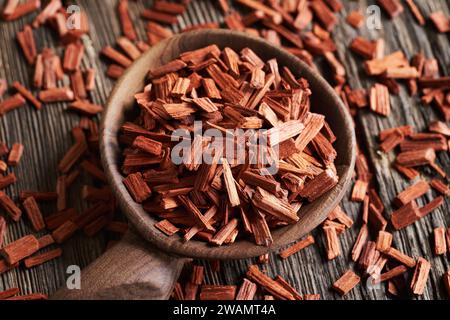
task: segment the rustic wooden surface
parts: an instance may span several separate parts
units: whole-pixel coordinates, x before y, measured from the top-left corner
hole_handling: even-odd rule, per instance
[[[51,104],[38,113],[31,107],[21,108],[0,119],[0,139],[11,144],[19,140],[27,146],[20,167],[14,169],[20,181],[6,191],[15,198],[20,190],[54,190],[56,181],[56,165],[71,143],[70,130],[78,121],[79,117],[64,110],[65,104]],[[386,40],[386,53],[400,48],[410,57],[421,49],[429,57],[437,57],[442,74],[450,74],[450,49],[448,35],[437,34],[430,25],[424,28],[417,25],[409,10],[405,7],[405,12],[393,21],[382,14],[382,29],[370,31],[365,27],[357,31],[344,23],[336,27],[334,34],[340,57],[345,63],[351,85],[356,88],[369,86],[370,81],[365,78],[360,69],[361,60],[346,49],[350,40],[360,33],[364,36],[375,39],[381,36]],[[323,299],[341,299],[329,289],[332,283],[351,266],[349,257],[360,223],[360,205],[344,200],[342,204],[344,210],[358,222],[351,230],[340,238],[344,254],[331,262],[325,261],[323,236],[315,232],[317,244],[306,249],[284,262],[272,253],[270,265],[264,266],[270,275],[280,274],[303,293],[320,293]],[[428,122],[440,117],[431,107],[421,106],[417,97],[410,98],[403,86],[398,97],[391,97],[393,113],[390,118],[382,118],[371,113],[361,113],[357,118],[363,129],[361,138],[370,151],[375,175],[383,201],[388,204],[395,195],[410,183],[389,168],[393,156],[380,155],[375,152],[377,145],[375,136],[381,129],[404,124],[413,124],[420,130],[425,129]],[[64,245],[64,257],[29,270],[19,269],[0,275],[0,291],[12,287],[20,287],[23,293],[40,292],[52,293],[65,283],[67,266],[75,264],[82,268],[92,261],[104,251],[109,235],[100,235],[91,239],[79,235]],[[445,299],[441,277],[450,267],[448,256],[435,257],[432,253],[433,248],[430,236],[434,227],[441,226],[450,227],[450,202],[448,197],[444,205],[426,218],[394,235],[394,245],[412,256],[422,256],[430,260],[433,265],[425,293],[420,299]],[[18,80],[29,86],[32,72],[26,64],[14,40],[15,34],[34,18],[32,14],[13,23],[0,22],[0,78],[6,78],[9,83]],[[115,43],[115,38],[121,33],[116,13],[116,0],[78,0],[80,4],[90,17],[92,43],[97,52],[105,45]],[[223,16],[214,5],[215,1],[195,0],[174,28],[174,32],[188,25],[213,21],[223,21]],[[201,262],[207,267],[207,281],[211,283],[239,284],[247,268],[255,260],[224,261],[220,273],[212,273],[206,260]],[[94,102],[104,103],[113,85],[112,81],[105,77],[106,64],[94,54],[85,58],[83,62],[84,67],[93,66],[100,70],[97,80],[97,88],[93,95]],[[361,283],[347,295],[344,299],[387,299],[384,288],[372,289]],[[448,16],[450,12],[450,6],[447,0],[416,0],[425,17],[431,12],[441,10]],[[150,5],[152,1],[139,1],[129,3],[140,37],[145,40],[144,22],[138,17],[143,8]],[[46,28],[40,28],[35,33],[39,49],[56,46],[55,36]],[[10,226],[6,241],[8,242],[32,231],[26,222]],[[359,7],[364,9],[374,1],[345,1],[345,8],[339,15],[341,22],[349,11]],[[449,154],[441,152],[438,157],[439,163],[450,175]],[[82,206],[76,186],[70,196],[71,203],[81,210]],[[51,204],[42,208],[47,214],[55,211]],[[432,192],[425,196],[427,201],[432,200]],[[6,1],[0,1],[1,7]],[[56,51],[61,54],[61,47]]]

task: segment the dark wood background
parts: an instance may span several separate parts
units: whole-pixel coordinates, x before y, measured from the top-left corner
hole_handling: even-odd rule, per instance
[[[66,104],[50,104],[38,112],[29,106],[0,117],[0,140],[11,144],[17,141],[26,145],[23,161],[15,171],[19,179],[18,183],[7,189],[8,194],[16,198],[19,190],[54,190],[56,182],[56,165],[71,144],[70,129],[80,120],[77,115],[65,111]],[[450,49],[448,35],[435,33],[433,26],[419,27],[407,7],[401,16],[391,21],[382,13],[382,30],[368,30],[365,26],[357,31],[343,22],[349,11],[359,8],[364,9],[375,1],[344,1],[345,9],[338,14],[341,22],[332,33],[338,48],[338,55],[345,64],[351,86],[355,88],[366,88],[371,84],[361,71],[361,60],[347,49],[349,43],[358,33],[372,40],[382,36],[386,42],[386,54],[401,48],[409,57],[422,50],[427,57],[437,57],[442,74],[450,74]],[[264,266],[270,275],[280,274],[291,283],[302,293],[320,293],[323,299],[341,299],[330,288],[332,283],[352,265],[349,256],[360,225],[360,205],[350,202],[347,195],[341,206],[357,222],[352,229],[340,237],[343,254],[332,262],[325,260],[324,238],[320,233],[314,232],[317,244],[304,250],[284,262],[272,253],[269,265]],[[410,184],[389,167],[394,155],[378,155],[376,136],[381,129],[412,123],[419,130],[425,129],[430,120],[439,119],[439,115],[430,107],[421,105],[418,97],[409,97],[403,85],[399,96],[391,96],[392,114],[388,119],[366,112],[359,113],[357,120],[363,129],[360,138],[370,152],[372,163],[383,202],[388,204],[398,192]],[[23,293],[42,292],[50,294],[65,283],[67,266],[74,264],[82,268],[105,251],[108,235],[103,234],[92,239],[79,234],[63,246],[64,255],[60,258],[29,270],[18,268],[0,276],[0,291],[12,287],[20,287]],[[432,229],[439,226],[450,227],[450,202],[447,196],[445,204],[429,216],[414,225],[394,234],[394,245],[404,252],[415,257],[423,256],[433,264],[425,294],[418,299],[445,299],[442,276],[450,267],[448,255],[436,257],[432,253]],[[92,42],[96,51],[84,58],[83,67],[93,66],[99,70],[93,100],[97,103],[104,103],[114,83],[103,75],[107,65],[96,54],[106,45],[113,45],[120,34],[120,28],[116,12],[117,0],[78,0],[89,16]],[[34,14],[11,23],[0,22],[0,78],[5,78],[11,84],[15,79],[31,87],[32,70],[27,65],[15,42],[15,34],[34,18]],[[214,4],[214,0],[194,0],[173,30],[177,31],[189,25],[213,21],[223,22],[223,16]],[[212,273],[207,261],[200,262],[207,267],[207,282],[218,284],[239,284],[249,265],[256,261],[251,259],[222,262],[220,273]],[[371,289],[361,283],[343,299],[387,299],[383,285],[380,289]],[[415,0],[424,15],[441,10],[449,17],[450,3],[446,0]],[[56,37],[45,27],[34,31],[40,51],[43,47],[53,47],[61,56],[62,48],[57,47]],[[141,39],[145,40],[144,23],[138,16],[144,7],[150,6],[152,1],[130,1],[130,7]],[[26,222],[11,225],[5,241],[9,242],[33,231]],[[70,202],[81,210],[83,206],[79,192],[82,182],[77,182],[70,195]],[[450,161],[448,153],[440,152],[438,162],[450,174]],[[42,208],[45,213],[55,212],[51,204]],[[430,201],[433,196],[431,192],[423,200]],[[388,215],[392,209],[388,206]],[[0,1],[1,8],[5,1]]]

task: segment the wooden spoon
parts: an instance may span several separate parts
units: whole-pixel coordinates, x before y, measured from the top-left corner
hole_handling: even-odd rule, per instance
[[[117,83],[109,98],[103,117],[100,135],[100,144],[103,167],[119,204],[133,228],[122,241],[109,250],[84,270],[81,275],[81,290],[61,289],[53,298],[61,299],[167,299],[187,258],[214,259],[240,259],[258,256],[279,248],[297,240],[316,228],[338,204],[344,195],[350,183],[354,167],[356,145],[352,119],[338,96],[323,78],[296,57],[265,41],[242,33],[225,30],[203,30],[181,34],[166,40],[153,47],[131,66]],[[136,112],[134,94],[141,91],[144,87],[146,76],[150,68],[164,64],[178,57],[180,53],[204,47],[211,44],[216,44],[221,48],[230,47],[236,51],[248,46],[266,61],[275,57],[280,65],[287,66],[296,76],[305,78],[309,81],[312,92],[312,111],[324,114],[337,138],[335,145],[337,152],[336,167],[340,180],[337,186],[313,203],[303,206],[299,212],[300,220],[295,224],[273,231],[273,245],[267,248],[255,245],[251,240],[240,240],[228,246],[215,247],[200,241],[183,242],[180,236],[167,237],[154,227],[157,220],[132,199],[122,182],[123,177],[120,171],[120,149],[118,135],[121,125],[128,119],[133,119]]]

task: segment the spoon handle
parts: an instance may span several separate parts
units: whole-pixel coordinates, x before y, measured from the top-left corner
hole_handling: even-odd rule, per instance
[[[80,289],[68,289],[69,285],[65,285],[50,298],[57,300],[164,300],[169,298],[183,266],[187,259],[168,255],[150,245],[130,230],[120,242],[106,252],[81,272],[80,280]],[[68,277],[67,282],[71,281]]]

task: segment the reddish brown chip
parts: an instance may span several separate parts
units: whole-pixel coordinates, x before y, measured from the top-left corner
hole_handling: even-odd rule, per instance
[[[70,75],[71,88],[72,88],[75,98],[76,99],[86,99],[87,97],[87,90],[86,92],[82,71],[78,69],[75,72]]]
[[[70,104],[68,109],[71,110],[90,116],[94,116],[103,111],[103,107],[99,105],[95,104],[82,100],[78,100]]]
[[[442,255],[446,253],[447,252],[446,237],[446,230],[444,227],[434,228],[434,253],[437,255]]]
[[[38,300],[46,300],[48,299],[48,295],[47,294],[35,293],[33,294],[20,296],[16,296],[11,298],[6,299],[8,300],[27,301]]]
[[[257,285],[249,280],[248,279],[244,279],[242,284],[236,296],[235,300],[253,300],[257,290]]]
[[[369,269],[376,265],[378,260],[380,256],[380,252],[376,249],[376,243],[372,241],[368,241],[364,247],[362,252],[358,261],[358,266],[364,271],[368,273],[369,273]]]
[[[69,102],[74,100],[75,96],[74,92],[70,89],[68,88],[51,88],[53,89],[48,89],[40,92],[39,95],[39,99],[42,101],[46,103],[59,102]]]
[[[0,97],[1,99],[6,91],[7,91],[8,87],[7,81],[4,79],[0,78]]]
[[[26,102],[25,98],[20,94],[18,93],[13,96],[6,99],[1,102],[0,103],[0,116],[2,116],[11,111],[20,107],[24,106]]]
[[[435,198],[424,206],[419,209],[420,213],[420,217],[424,217],[433,211],[441,206],[444,202],[444,198],[441,196]]]
[[[260,285],[264,290],[278,298],[284,300],[295,300],[295,297],[287,290],[281,285],[277,282],[270,278],[259,270],[259,268],[255,265],[251,265],[247,273],[247,278]]]
[[[407,188],[405,190],[398,194],[394,200],[394,204],[398,206],[398,207],[403,206],[407,204],[428,192],[430,190],[430,186],[429,185],[426,181],[421,180]]]
[[[306,238],[283,250],[279,253],[279,254],[282,259],[286,259],[292,255],[296,253],[316,242],[315,241],[314,238],[310,235],[309,234]]]
[[[2,217],[4,216],[0,216],[0,248],[3,246],[3,242],[7,231],[7,224],[5,218]]]
[[[337,23],[338,22],[337,18],[333,13],[325,4],[322,0],[318,1],[313,1],[310,5],[310,6],[316,17],[327,31],[331,31]]]
[[[18,267],[19,263],[14,263],[16,264],[11,265],[4,259],[0,259],[0,276],[3,273],[7,272],[14,269],[14,268]]]
[[[87,150],[87,145],[84,141],[82,142],[78,142],[73,145],[66,153],[59,163],[58,168],[62,173],[68,173],[84,154]]]
[[[223,13],[227,14],[230,10],[230,8],[228,0],[218,0],[218,3]]]
[[[16,221],[16,222],[20,220],[22,213],[22,212],[8,195],[1,191],[0,192],[0,205],[6,212],[12,220]]]
[[[275,281],[279,283],[281,286],[292,294],[296,300],[303,300],[302,296],[300,295],[296,289],[283,278],[279,275],[278,274],[275,278]]]
[[[23,31],[17,33],[17,40],[27,61],[30,65],[34,65],[37,55],[37,51],[32,28],[28,25],[26,25],[23,30]],[[16,8],[16,11],[20,9]]]
[[[429,17],[439,32],[442,33],[450,32],[450,22],[449,18],[445,16],[445,14],[441,11],[437,11],[439,12],[434,12],[429,15]]]
[[[168,236],[171,236],[175,234],[179,231],[179,228],[178,228],[171,223],[170,221],[166,220],[161,220],[161,221],[155,224],[155,227]]]
[[[23,202],[23,206],[28,217],[32,225],[34,230],[37,232],[41,231],[45,229],[45,225],[43,217],[39,207],[36,201],[33,197],[29,197]]]
[[[109,223],[110,219],[108,216],[102,215],[85,225],[83,229],[83,231],[88,237],[92,237],[99,233],[103,228],[105,228],[108,223]]]
[[[13,242],[7,245],[0,250],[1,254],[10,265],[12,265],[29,256],[39,250],[39,243],[35,236],[31,235],[28,235]]]
[[[107,46],[101,51],[102,55],[112,60],[121,66],[125,68],[129,67],[132,63],[132,60],[129,59],[125,56],[113,48],[109,46]]]
[[[408,268],[407,267],[403,265],[399,265],[399,266],[393,268],[386,272],[381,274],[373,280],[373,283],[380,283],[386,281],[387,281],[403,274],[408,271]]]
[[[271,17],[272,21],[276,24],[280,24],[282,20],[282,16],[278,11],[274,10],[262,3],[258,1],[254,0],[237,0],[239,3],[250,8],[254,10],[257,10],[263,12],[266,16]]]
[[[450,189],[448,185],[444,184],[441,180],[435,179],[434,179],[430,182],[430,186],[443,195],[450,196]]]
[[[179,59],[176,59],[164,65],[154,68],[150,70],[149,75],[152,78],[157,78],[169,73],[174,72],[176,72],[186,67],[187,65],[185,62]]]
[[[268,254],[264,254],[258,257],[258,263],[261,264],[265,264],[269,263],[270,259],[270,255]]]
[[[393,133],[396,131],[398,131],[402,133],[405,137],[412,135],[414,133],[414,129],[413,126],[409,125],[405,125],[407,126],[401,126],[387,129],[383,130],[379,133],[379,137],[380,141],[383,141]]]
[[[33,105],[38,110],[42,108],[42,103],[27,89],[21,84],[17,81],[12,84],[12,85],[17,92],[19,93]]]
[[[371,227],[378,231],[382,230],[386,230],[385,229],[387,225],[387,221],[384,217],[382,213],[379,209],[375,207],[374,202],[373,204],[372,200],[369,206],[369,213],[368,217],[370,224]]]
[[[49,230],[54,230],[56,229],[66,222],[70,220],[74,220],[77,215],[77,213],[75,209],[71,208],[66,210],[46,216],[44,219],[46,225]]]
[[[16,295],[20,292],[20,289],[18,288],[13,288],[0,292],[0,300],[2,300],[10,298]]]
[[[338,178],[335,173],[331,169],[327,169],[306,184],[300,193],[300,196],[307,198],[310,202],[314,201],[325,193],[332,189],[338,182]]]
[[[450,270],[448,270],[443,276],[443,280],[445,288],[447,292],[448,297],[450,297]]]
[[[127,38],[125,37],[121,37],[117,39],[117,43],[126,54],[133,60],[134,60],[138,59],[141,55],[141,51],[136,47],[134,43]]]
[[[4,6],[3,10],[2,15],[6,17],[14,13],[15,12],[17,7],[19,3],[19,0],[7,0]]]
[[[137,37],[135,29],[132,21],[129,14],[128,4],[128,0],[120,0],[118,4],[118,13],[122,29],[123,34],[130,40],[132,41],[136,40]]]
[[[196,285],[202,285],[204,280],[204,266],[194,265],[192,271],[191,278],[190,282]]]
[[[62,224],[56,229],[52,232],[52,236],[56,242],[60,244],[66,241],[78,230],[78,225],[73,222],[69,220]]]
[[[362,57],[366,59],[374,59],[376,56],[376,43],[372,41],[370,41],[360,36],[354,38],[350,44],[349,49]]]
[[[326,240],[326,244],[327,256],[328,260],[332,260],[334,259],[341,254],[341,248],[339,239],[337,235],[336,228],[331,226],[329,227],[323,227],[324,233],[325,231]]]
[[[418,171],[413,168],[406,167],[398,164],[396,163],[393,164],[393,165],[395,169],[405,176],[407,179],[412,180],[413,180],[420,175],[419,171]]]
[[[40,265],[44,263],[54,259],[62,255],[62,249],[58,248],[44,253],[27,258],[24,260],[24,264],[26,268],[31,268],[35,266]]]
[[[419,9],[415,3],[414,0],[406,0],[406,4],[407,4],[411,12],[415,18],[419,25],[423,26],[425,23],[425,19],[421,13]]]
[[[448,228],[446,232],[446,240],[449,253],[450,251],[450,228]]]
[[[351,25],[351,26],[355,28],[359,28],[363,26],[364,22],[364,16],[358,11],[352,11],[347,15],[346,19],[347,23]]]
[[[23,145],[19,143],[15,143],[12,147],[10,153],[8,157],[8,165],[13,166],[17,166],[19,163],[22,157],[24,149],[24,147]]]
[[[394,248],[391,247],[383,253],[386,255],[390,258],[394,259],[410,268],[412,268],[416,265],[416,261],[414,259],[407,255]]]
[[[12,21],[21,18],[21,17],[29,14],[37,10],[41,7],[41,1],[39,0],[27,0],[23,2],[18,4],[16,3],[11,5],[9,8],[7,6],[7,13],[9,13],[3,17],[7,21]]]
[[[377,113],[385,116],[389,116],[390,112],[390,101],[388,89],[385,85],[377,83],[371,87],[370,92],[370,106],[371,110]]]
[[[350,270],[349,269],[346,273],[333,284],[333,289],[335,289],[340,295],[344,295],[346,294],[356,286],[360,281],[360,277]]]
[[[219,246],[226,242],[226,241],[237,229],[238,224],[238,220],[236,219],[232,219],[219,230],[214,236],[211,240],[210,243]]]
[[[307,294],[303,295],[303,300],[320,300],[321,298],[320,294]]]
[[[105,174],[102,168],[101,168],[96,164],[90,161],[86,160],[84,160],[81,164],[81,168],[91,176],[99,181],[106,183],[107,183],[107,179]]]
[[[168,25],[174,24],[178,22],[178,18],[175,15],[169,14],[164,13],[149,9],[145,9],[142,13],[142,17],[146,19],[158,22],[165,24],[170,24]]]
[[[362,202],[364,199],[366,195],[368,188],[368,183],[366,182],[361,180],[357,180],[355,183],[352,193],[351,198],[352,201]]]
[[[7,154],[8,154],[9,150],[8,146],[5,143],[1,142],[0,143],[0,157],[2,157]]]
[[[361,228],[358,234],[358,236],[355,242],[351,253],[352,259],[352,261],[357,262],[360,257],[364,247],[365,247],[367,242],[369,238],[369,230],[367,224],[364,224]]]
[[[426,149],[402,152],[398,155],[396,160],[397,164],[407,167],[414,167],[433,164],[436,158],[436,154],[434,150],[430,148]]]
[[[87,91],[92,91],[95,89],[95,85],[96,69],[92,68],[89,68],[85,73],[85,84],[84,86]]]
[[[200,296],[200,300],[234,300],[236,295],[236,290],[237,290],[236,286],[225,286],[207,285],[203,285],[201,289]]]
[[[352,219],[344,212],[340,206],[338,206],[329,214],[328,219],[331,220],[336,220],[345,225],[345,227],[350,228],[353,224],[354,223]]]
[[[82,44],[72,43],[66,47],[63,63],[63,67],[65,71],[73,72],[79,69],[81,64],[82,59],[84,54],[84,47]]]
[[[17,180],[15,173],[11,173],[5,176],[0,176],[0,190],[3,189],[4,189],[10,185],[15,183]]]
[[[2,160],[0,160],[0,173],[4,173],[6,172],[8,167],[7,163]]]
[[[431,264],[426,260],[425,259],[420,257],[417,262],[412,281],[410,287],[413,293],[417,295],[421,295],[424,293],[429,273],[431,268]]]
[[[108,68],[106,73],[108,77],[113,78],[111,79],[116,79],[120,78],[125,71],[125,68],[115,64],[111,64]]]
[[[134,140],[133,145],[134,147],[139,149],[145,152],[155,155],[161,155],[162,151],[162,144],[159,142],[143,136],[139,136]]]
[[[130,174],[125,180],[124,178],[124,183],[136,202],[141,203],[147,199],[151,196],[151,190],[143,179],[141,173],[137,173],[133,174]]]
[[[55,241],[52,236],[53,235],[48,234],[38,239],[39,245],[39,250],[40,250],[51,245],[55,243]]]
[[[411,201],[397,210],[392,213],[391,218],[391,223],[396,230],[399,230],[408,226],[419,220],[422,216],[418,207],[415,201]]]
[[[65,210],[67,206],[67,188],[66,177],[67,176],[63,175],[58,177],[56,184],[57,200],[57,210],[60,211]]]
[[[376,244],[376,249],[381,252],[384,252],[388,250],[391,246],[393,237],[391,233],[384,231],[379,231]]]
[[[372,75],[380,75],[384,73],[388,68],[397,67],[408,65],[408,61],[402,51],[397,51],[392,53],[381,58],[377,58],[365,62],[364,65],[367,74]]]
[[[398,130],[396,130],[390,134],[384,139],[380,145],[380,150],[381,150],[386,153],[390,152],[392,150],[397,146],[404,140],[404,136],[402,132]]]

